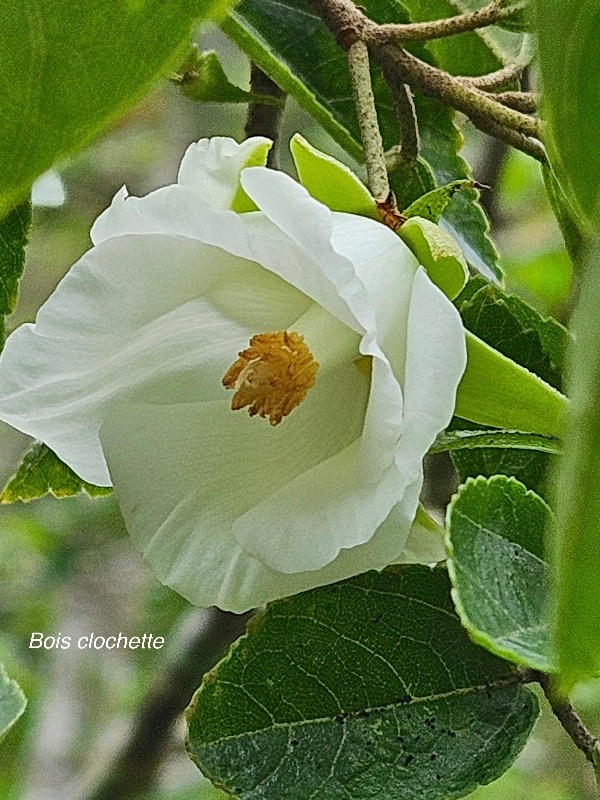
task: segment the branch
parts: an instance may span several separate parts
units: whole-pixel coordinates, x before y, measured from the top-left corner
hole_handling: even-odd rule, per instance
[[[420,145],[420,140],[417,115],[410,87],[398,80],[396,75],[390,69],[384,68],[383,73],[393,95],[402,134],[401,147],[396,150],[397,162],[410,163],[416,161],[419,155]]]
[[[498,103],[491,95],[470,86],[445,72],[429,65],[404,50],[391,45],[386,45],[377,51],[383,60],[397,69],[406,81],[420,89],[426,95],[433,96],[470,117],[475,116],[517,131],[527,136],[539,137],[539,124],[536,119]]]
[[[538,681],[555,715],[564,729],[577,747],[585,754],[586,758],[591,764],[595,766],[598,739],[589,732],[575,710],[567,699],[557,694],[554,689],[551,679],[548,675],[540,674]]]
[[[285,94],[254,62],[251,66],[251,91],[257,95],[274,97],[282,102],[273,105],[262,103],[249,103],[244,133],[247,138],[255,136],[264,136],[274,141],[268,157],[267,165],[273,168],[277,168],[277,146],[285,102]]]
[[[485,118],[479,117],[475,114],[471,114],[470,118],[473,123],[479,130],[496,138],[527,154],[543,164],[547,163],[547,156],[544,146],[536,139],[528,136],[520,132],[507,128]]]
[[[499,0],[493,0],[489,4],[473,12],[461,14],[450,18],[425,22],[409,24],[381,24],[377,30],[377,38],[380,43],[385,43],[395,41],[424,41],[447,37],[495,24],[514,15],[515,11],[515,6],[503,6]]]
[[[133,800],[150,787],[160,763],[170,736],[172,725],[187,706],[204,673],[210,669],[228,646],[243,633],[249,616],[226,613],[213,608],[206,611],[199,627],[197,611],[192,612],[193,630],[185,632],[174,656],[157,675],[146,695],[133,721],[130,736],[97,785],[84,795],[85,800]]]
[[[499,93],[489,95],[496,101],[508,107],[526,114],[531,114],[536,112],[537,108],[536,100],[532,92],[512,91],[506,91]]]
[[[348,62],[354,98],[360,129],[369,187],[376,201],[383,202],[388,198],[390,192],[387,173],[382,138],[380,132],[371,81],[368,50],[366,44],[359,40],[348,45]]]
[[[516,63],[489,75],[478,77],[456,77],[425,63],[380,34],[383,27],[369,20],[350,0],[310,0],[311,4],[332,32],[340,46],[347,50],[362,41],[368,46],[373,58],[383,70],[391,86],[406,85],[420,90],[423,94],[437,98],[447,105],[465,114],[481,129],[542,161],[547,159],[540,140],[539,121],[532,116],[512,107],[516,104],[527,105],[530,101],[522,97],[515,98],[514,93],[505,94],[500,101],[486,90],[507,86],[521,75],[531,59],[530,45],[526,39]]]

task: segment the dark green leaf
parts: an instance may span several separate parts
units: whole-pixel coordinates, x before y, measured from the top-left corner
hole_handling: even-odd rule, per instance
[[[332,800],[337,798],[403,800],[450,800],[498,777],[514,759],[525,742],[537,713],[537,701],[527,689],[514,684],[513,668],[470,642],[454,611],[445,570],[412,565],[364,575],[270,604],[250,625],[248,635],[239,641],[228,657],[206,677],[188,712],[189,726],[188,747],[193,760],[215,783],[242,800]]]
[[[8,482],[0,494],[0,503],[7,504],[18,501],[27,502],[50,494],[59,499],[76,495],[84,491],[91,497],[101,497],[109,495],[113,490],[109,487],[99,487],[83,481],[48,448],[42,442],[36,442],[24,456],[16,473]]]
[[[399,208],[410,206],[418,201],[422,196],[430,194],[436,187],[435,177],[428,163],[423,159],[419,157],[415,162],[400,164],[388,173],[390,187],[394,194]]]
[[[558,176],[577,207],[581,208],[587,217],[588,224],[593,222],[600,195],[600,149],[598,145],[600,134],[600,49],[597,42],[600,25],[600,0],[535,0],[534,5],[534,24],[537,37],[540,68],[543,87],[543,114],[547,122],[546,137]]]
[[[18,294],[19,282],[23,272],[25,257],[25,247],[27,243],[31,219],[31,207],[30,202],[26,201],[12,210],[5,218],[0,221],[0,350],[4,344],[5,334],[5,317],[12,313],[16,305]]]
[[[336,44],[333,37],[305,0],[242,0],[223,28],[252,59],[317,120],[348,153],[358,160],[362,158],[359,129],[353,102],[345,54]],[[468,166],[458,153],[464,141],[453,123],[453,113],[436,100],[417,96],[416,103],[420,126],[423,156],[440,185],[472,177]],[[463,249],[467,260],[476,268],[490,277],[499,276],[497,252],[488,236],[488,226],[474,191],[465,191],[455,196],[445,212],[445,221]],[[380,73],[374,73],[374,87],[380,124],[386,150],[398,144],[401,137],[394,101]],[[422,163],[403,169],[402,174],[389,176],[401,206],[406,207],[421,194],[434,188]],[[481,72],[501,64],[476,33],[466,34],[474,49],[462,48],[465,71]],[[405,7],[394,0],[365,0],[361,4],[368,16],[378,22],[404,22],[409,20]],[[420,57],[431,60],[431,54],[419,45],[415,50]],[[418,16],[422,9],[419,2],[405,4]],[[442,58],[441,66],[449,67]]]
[[[493,429],[483,429],[461,430],[453,429],[441,433],[436,439],[429,452],[433,454],[458,450],[489,449],[513,449],[558,454],[562,452],[558,440],[535,434]]]
[[[520,664],[544,671],[553,670],[549,626],[547,570],[544,560],[544,533],[551,511],[542,499],[513,478],[496,476],[489,479],[468,480],[453,499],[447,517],[448,568],[452,580],[455,605],[463,623],[475,641],[488,648],[491,652]]]
[[[9,679],[1,663],[0,666],[0,741],[24,712],[27,702],[23,693],[16,682]]]
[[[98,132],[144,94],[155,80],[177,66],[194,21],[227,7],[226,0],[126,0],[116,3],[112,0],[88,0],[82,4],[60,0],[1,0],[0,61],[0,217],[26,196],[34,179],[57,160],[81,148]]]

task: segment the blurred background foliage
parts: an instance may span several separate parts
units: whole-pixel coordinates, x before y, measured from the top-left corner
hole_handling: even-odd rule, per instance
[[[0,747],[0,800],[72,800],[88,796],[84,787],[94,785],[127,735],[128,726],[158,667],[180,645],[182,627],[201,622],[203,611],[191,609],[185,601],[155,581],[128,540],[114,500],[81,497],[58,502],[50,498],[27,505],[0,508],[0,660],[30,698],[28,710]],[[61,167],[67,202],[56,208],[36,207],[19,305],[9,321],[10,329],[35,318],[36,311],[66,271],[89,246],[89,226],[124,182],[132,194],[142,194],[174,180],[181,155],[189,143],[203,136],[227,135],[243,139],[245,106],[198,105],[184,98],[175,85],[163,85],[84,153]],[[547,201],[538,163],[475,132],[467,122],[459,120],[466,140],[466,154],[479,181],[490,186],[483,194],[509,289],[563,322],[567,319],[573,280],[571,265]],[[476,800],[586,800],[595,796],[591,772],[551,715],[544,712],[532,739],[514,767],[497,782],[474,793]],[[144,800],[211,800],[225,796],[202,781],[197,770],[184,753],[182,724],[173,735],[168,752],[157,772],[155,789]],[[165,636],[165,649],[127,651],[29,650],[31,631],[76,636],[90,633]],[[292,169],[285,142],[298,129],[315,145],[347,161],[337,147],[294,103],[288,100],[282,134],[281,167]],[[247,87],[250,68],[245,58],[217,30],[203,36],[201,47],[217,49],[232,81]],[[3,483],[14,470],[27,443],[27,438],[3,425],[0,429],[0,479]],[[600,731],[600,681],[579,688],[572,700],[594,731]]]

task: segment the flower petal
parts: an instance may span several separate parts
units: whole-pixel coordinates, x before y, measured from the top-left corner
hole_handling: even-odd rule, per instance
[[[270,568],[242,548],[231,533],[232,520],[244,503],[252,502],[243,492],[269,491],[262,478],[265,461],[272,461],[271,480],[285,478],[286,470],[302,467],[314,448],[323,446],[314,438],[303,437],[301,424],[282,446],[276,440],[286,426],[270,431],[259,421],[229,413],[220,404],[171,406],[129,405],[113,408],[100,434],[116,487],[115,491],[129,531],[156,576],[192,602],[204,606],[214,604],[237,613],[273,599],[322,585],[371,569],[379,569],[401,558],[421,486],[411,485],[406,495],[406,504],[413,512],[395,514],[393,524],[381,526],[366,544],[341,551],[337,558],[322,569],[288,574]],[[305,510],[293,507],[270,532],[274,546],[290,518]],[[230,479],[223,480],[222,462],[229,458]],[[305,547],[310,548],[315,534],[311,532]],[[292,414],[286,424],[294,422]],[[248,423],[253,427],[248,436]]]
[[[421,266],[415,277],[411,298],[408,327],[406,368],[404,382],[404,404],[405,430],[401,439],[398,463],[412,463],[416,459],[421,460],[433,442],[437,434],[448,425],[453,415],[457,387],[466,366],[466,349],[464,328],[459,313],[438,287],[433,284]]]
[[[235,206],[236,211],[248,210],[253,207],[240,185],[240,173],[246,167],[265,163],[268,151],[273,142],[263,137],[253,137],[239,144],[234,140],[226,137],[215,137],[208,139],[203,139],[189,146],[179,167],[178,184],[165,187],[140,198],[130,197],[125,185],[118,191],[108,208],[94,222],[90,233],[93,244],[97,244],[109,238],[128,233],[186,233],[181,227],[181,221],[198,217],[204,207],[214,210],[225,210]]]
[[[240,144],[230,137],[219,137],[205,138],[191,144],[184,155],[178,173],[178,184],[192,187],[203,196],[204,201],[216,209],[228,209],[233,207],[236,211],[247,210],[235,207],[236,196],[240,189],[240,173],[244,168],[265,164],[268,152],[272,145],[272,141],[266,137],[257,136],[246,139]]]
[[[45,442],[86,481],[107,486],[110,482],[97,433],[109,405],[116,399],[139,392],[161,402],[226,398],[221,383],[222,374],[258,327],[277,330],[287,327],[309,308],[310,300],[276,276],[258,266],[191,239],[158,235],[150,236],[128,236],[111,239],[89,251],[69,273],[38,314],[36,325],[24,325],[9,337],[0,359],[0,417],[15,427]]]

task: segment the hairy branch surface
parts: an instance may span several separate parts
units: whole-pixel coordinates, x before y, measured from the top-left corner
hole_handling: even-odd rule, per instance
[[[311,0],[312,5],[344,49],[358,51],[358,43],[367,46],[372,58],[382,69],[396,99],[402,125],[404,155],[412,158],[418,146],[418,139],[410,128],[407,100],[411,100],[410,89],[416,89],[465,114],[478,128],[541,161],[546,162],[546,154],[542,143],[539,122],[534,116],[535,102],[531,94],[518,91],[508,91],[493,95],[494,90],[513,88],[531,60],[531,46],[527,38],[515,63],[487,75],[472,77],[458,77],[432,66],[408,52],[401,46],[403,41],[414,39],[424,40],[471,30],[500,21],[513,14],[519,4],[506,5],[494,0],[478,11],[428,23],[400,25],[379,25],[370,20],[351,0]],[[362,107],[357,106],[361,118]],[[374,116],[370,111],[367,120]]]

